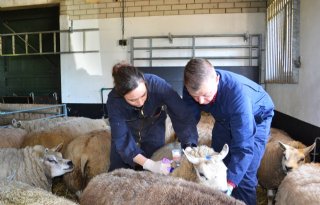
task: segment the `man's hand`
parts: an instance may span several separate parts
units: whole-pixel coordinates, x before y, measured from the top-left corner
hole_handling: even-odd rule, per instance
[[[167,175],[170,173],[171,167],[171,161],[169,160],[163,161],[165,160],[159,161],[154,161],[150,159],[147,159],[145,163],[143,165],[143,169],[149,170],[150,171],[154,173],[157,173]]]

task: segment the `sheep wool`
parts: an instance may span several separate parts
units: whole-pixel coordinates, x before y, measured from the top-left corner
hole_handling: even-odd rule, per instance
[[[43,127],[46,129],[39,129],[38,126],[41,125],[41,121],[37,122],[37,123],[32,121],[28,122],[24,122],[25,129],[29,131],[28,135],[25,138],[22,144],[22,147],[33,146],[38,144],[42,145],[46,147],[51,147],[56,146],[61,143],[63,143],[63,147],[62,151],[63,154],[69,142],[75,138],[95,130],[106,129],[108,127],[105,120],[101,119],[93,119],[81,117],[74,117],[69,120],[65,121],[57,121],[55,124],[55,120],[51,126],[49,119],[45,121],[49,125]],[[58,125],[60,126],[53,126]]]
[[[156,205],[173,205],[171,204],[180,205],[191,204],[196,205],[209,204],[222,205],[244,205],[244,203],[221,192],[198,184],[173,177],[156,174],[145,171],[138,172],[130,169],[119,169],[112,172],[99,175],[91,180],[81,196],[80,203],[82,205],[128,205],[126,204],[135,205]]]
[[[319,176],[320,170],[320,163],[310,163],[302,165],[298,168],[289,173],[284,179],[280,185],[276,197],[276,205],[300,205],[304,204],[309,205],[320,205],[320,174]]]
[[[3,205],[38,205],[76,205],[78,204],[62,197],[59,197],[47,191],[40,188],[33,187],[29,185],[22,182],[16,181],[2,180],[0,183],[0,204]]]
[[[48,149],[40,145],[35,145],[37,146],[22,148],[24,149],[6,148],[0,149],[0,162],[1,166],[0,173],[0,179],[12,178],[18,181],[21,181],[34,186],[42,188],[46,190],[51,191],[52,181],[51,181],[53,177],[62,175],[73,170],[73,165],[71,161],[62,158],[61,153],[55,151],[61,146],[55,147],[57,148]]]
[[[76,138],[69,143],[65,152],[63,156],[69,159],[74,163],[74,170],[71,172],[64,175],[64,181],[67,186],[71,191],[76,192],[81,191],[86,186],[90,179],[97,175],[107,171],[110,165],[110,158],[111,136],[111,132],[107,129],[102,130],[93,131],[82,136]]]
[[[28,132],[23,129],[16,128],[10,127],[12,128],[7,127],[9,128],[0,128],[0,148],[20,148],[24,139],[27,134],[27,133]]]

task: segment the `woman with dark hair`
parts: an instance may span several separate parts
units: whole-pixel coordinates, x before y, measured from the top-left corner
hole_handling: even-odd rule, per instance
[[[110,123],[112,139],[109,171],[119,168],[134,168],[138,169],[140,165],[145,169],[157,173],[168,174],[170,165],[161,161],[156,162],[150,159],[151,155],[159,148],[163,146],[165,142],[165,120],[168,113],[172,121],[173,127],[181,143],[183,148],[190,146],[196,146],[198,137],[195,120],[192,114],[188,112],[186,106],[181,98],[166,81],[155,75],[149,74],[143,74],[136,68],[126,63],[118,63],[113,68],[112,74],[114,81],[114,89],[108,94],[107,107],[108,115]]]
[[[225,143],[229,145],[230,151],[224,161],[228,169],[227,173],[228,183],[228,190],[227,194],[231,195],[238,199],[243,201],[248,205],[256,205],[257,170],[264,152],[270,131],[271,122],[274,114],[274,105],[271,98],[262,87],[249,79],[245,77],[231,72],[215,69],[210,62],[204,59],[191,59],[186,65],[184,73],[184,81],[183,100],[188,104],[199,122],[201,110],[210,113],[215,119],[215,124],[212,133],[212,146],[215,151],[219,152]]]

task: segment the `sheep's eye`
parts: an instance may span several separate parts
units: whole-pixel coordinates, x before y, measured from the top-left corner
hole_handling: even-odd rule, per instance
[[[200,177],[204,178],[205,180],[209,180],[208,179],[203,173],[199,173]]]
[[[48,162],[53,163],[57,164],[56,163],[58,162],[54,159],[52,159],[48,158]]]
[[[304,162],[305,159],[303,158],[299,158],[301,159],[297,162],[300,163]]]

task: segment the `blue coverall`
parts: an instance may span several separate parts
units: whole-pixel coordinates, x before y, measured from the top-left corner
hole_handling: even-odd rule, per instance
[[[232,196],[243,201],[248,205],[256,205],[257,170],[263,155],[270,131],[271,122],[274,114],[274,105],[271,98],[262,87],[249,79],[243,76],[227,71],[217,69],[216,71],[220,78],[216,97],[214,102],[204,105],[198,104],[189,94],[185,86],[183,92],[183,99],[194,112],[198,121],[200,118],[200,111],[211,113],[215,120],[215,124],[212,133],[212,148],[219,153],[225,143],[229,144],[230,151],[224,161],[228,168],[227,175],[228,180],[237,186],[232,192]]]
[[[112,141],[111,145],[110,164],[109,171],[119,168],[134,168],[136,164],[132,161],[136,155],[141,154],[148,158],[159,148],[165,144],[165,120],[168,113],[172,121],[173,127],[182,145],[187,144],[197,144],[198,136],[195,120],[193,113],[187,111],[187,107],[181,98],[168,83],[156,75],[148,74],[144,74],[147,90],[147,98],[142,108],[133,107],[126,102],[124,98],[118,95],[114,89],[109,93],[107,101],[107,108],[111,129]]]

